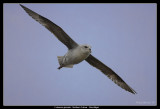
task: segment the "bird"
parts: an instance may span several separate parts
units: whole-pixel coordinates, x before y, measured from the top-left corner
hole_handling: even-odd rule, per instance
[[[122,88],[123,89],[133,94],[137,94],[137,92],[132,89],[121,77],[117,75],[114,71],[99,60],[91,54],[91,46],[87,44],[83,44],[81,45],[76,42],[67,34],[65,32],[62,28],[48,19],[42,16],[37,13],[26,7],[21,4],[19,4],[30,17],[31,15],[31,17],[42,25],[52,33],[53,33],[55,37],[60,41],[68,48],[68,52],[63,56],[57,56],[58,60],[60,66],[58,67],[59,71],[60,69],[65,67],[72,68],[76,64],[78,64],[85,60],[87,62],[92,66],[98,69],[99,70],[116,84]]]

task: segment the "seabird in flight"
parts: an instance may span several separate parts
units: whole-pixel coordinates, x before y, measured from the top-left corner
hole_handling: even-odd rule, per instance
[[[28,14],[29,15],[38,22],[44,26],[52,33],[58,38],[58,40],[62,42],[62,43],[68,47],[68,52],[63,56],[58,56],[58,61],[60,65],[58,68],[59,69],[64,68],[62,67],[67,67],[72,68],[74,64],[77,64],[83,61],[84,60],[88,62],[89,64],[98,69],[105,74],[109,78],[119,86],[127,91],[132,92],[130,93],[136,94],[136,92],[128,85],[123,81],[121,77],[117,75],[114,71],[100,61],[92,55],[91,54],[91,46],[87,45],[88,44],[80,45],[73,40],[65,33],[63,29],[51,21],[44,17],[31,10],[24,6],[20,4],[20,5]]]

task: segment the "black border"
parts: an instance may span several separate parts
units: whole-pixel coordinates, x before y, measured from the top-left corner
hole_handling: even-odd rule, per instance
[[[2,100],[1,100],[2,102],[1,102],[1,108],[3,108],[4,109],[5,108],[5,109],[8,109],[8,108],[16,108],[16,109],[22,109],[22,108],[35,108],[35,109],[45,108],[45,109],[48,109],[51,108],[51,109],[100,109],[101,107],[102,109],[110,107],[109,108],[119,108],[120,107],[120,108],[123,107],[123,108],[128,108],[129,107],[130,108],[130,106],[97,106],[96,105],[94,106],[94,105],[93,106],[85,106],[85,105],[84,106],[76,105],[75,106],[68,106],[68,105],[64,105],[64,106],[58,106],[58,105],[57,106],[5,106],[3,105],[3,72],[1,73],[2,74],[1,77],[2,77],[2,79],[1,79],[1,86],[2,88],[1,89],[2,91],[1,91],[2,93],[1,93],[1,98],[2,98]],[[130,0],[128,2],[125,1],[121,1],[121,2],[115,2],[113,1],[111,2],[111,0],[110,1],[107,1],[107,3],[156,3],[157,4],[157,28],[158,28],[158,19],[160,19],[158,18],[158,9],[159,9],[159,3],[160,3],[160,0],[150,0],[150,2],[144,2],[144,0],[143,1],[142,0],[140,1],[140,0],[135,0],[133,1],[133,0]],[[13,2],[10,0],[10,1],[7,1],[7,0],[2,0],[2,2],[1,2],[2,4],[1,5],[2,12],[1,12],[3,17],[3,5],[4,3],[19,3],[20,4],[20,3],[39,3],[39,2],[36,2],[36,0],[32,0],[32,2],[29,2],[29,0],[23,0],[23,1],[20,1],[20,0],[14,0],[14,2]],[[157,85],[157,105],[156,106],[135,106],[133,108],[141,107],[140,108],[145,107],[145,108],[158,108],[158,85]],[[54,1],[54,3],[72,3],[73,2],[73,0],[69,2],[64,2],[63,0],[62,2],[56,1],[55,0],[52,1],[50,0],[48,0],[47,1],[45,0],[45,2],[47,2],[47,3],[53,3],[53,1]],[[100,3],[106,3],[103,1],[103,2],[100,2],[100,1],[99,2],[91,2],[91,3],[99,3],[100,2]],[[2,31],[1,33],[2,33],[2,36],[3,36],[3,29],[1,29]],[[82,2],[82,1],[77,3],[85,3],[86,1],[85,2]],[[157,37],[157,45],[158,45],[158,37]],[[2,50],[3,50],[3,42],[2,42]],[[158,29],[157,29],[157,36],[158,36]],[[44,2],[40,1],[40,3],[44,3]],[[158,78],[157,78],[157,84],[158,84]],[[3,19],[1,24],[3,24]],[[2,37],[2,41],[3,41],[3,37]],[[2,25],[2,28],[3,28],[3,25]],[[158,73],[157,73],[157,76],[158,76]],[[2,67],[2,69],[4,68]],[[157,70],[157,72],[159,71]],[[89,2],[88,2],[89,3]],[[158,47],[157,47],[158,48]],[[158,50],[158,49],[157,49]],[[157,52],[158,53],[158,52]],[[3,54],[3,53],[2,53]],[[157,58],[158,59],[158,58]],[[157,68],[158,68],[158,67]]]

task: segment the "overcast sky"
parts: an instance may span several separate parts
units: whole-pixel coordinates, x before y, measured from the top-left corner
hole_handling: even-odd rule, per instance
[[[91,66],[85,61],[71,68],[63,68],[60,70],[56,69],[59,67],[57,56],[63,56],[67,51],[67,47],[60,42],[54,35],[41,25],[30,17],[18,4],[3,4],[3,20],[4,18],[3,29],[4,32],[3,37],[3,56],[4,54],[3,63],[3,104],[6,105],[83,105],[156,105],[157,91],[156,92],[157,80],[157,57],[156,53],[157,39],[157,4],[21,4],[49,19],[64,29],[65,32],[75,41],[80,44],[88,44],[92,46],[92,55],[97,58],[113,70],[130,86],[138,93],[135,95],[130,93],[122,89],[97,69]]]

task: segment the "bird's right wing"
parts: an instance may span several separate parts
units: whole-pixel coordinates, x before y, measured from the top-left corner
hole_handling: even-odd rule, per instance
[[[71,49],[78,46],[78,44],[73,40],[64,32],[62,28],[57,25],[46,18],[38,14],[24,6],[20,4],[21,7],[34,19],[44,26],[51,32],[64,44],[69,48],[67,49]]]
[[[91,55],[89,55],[85,60],[91,65],[94,67],[95,67],[105,74],[107,76],[114,82],[119,86],[127,91],[132,92],[130,93],[136,94],[136,92],[123,81],[115,72],[100,61],[93,56]]]

